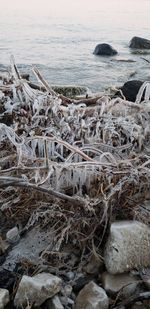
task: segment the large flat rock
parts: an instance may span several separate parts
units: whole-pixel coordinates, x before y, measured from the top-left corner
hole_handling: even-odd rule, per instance
[[[107,241],[104,254],[104,261],[108,272],[114,274],[126,272],[135,268],[146,267],[150,266],[150,228],[146,225],[140,222],[136,221],[119,221],[121,222],[116,222],[111,225],[110,234]]]

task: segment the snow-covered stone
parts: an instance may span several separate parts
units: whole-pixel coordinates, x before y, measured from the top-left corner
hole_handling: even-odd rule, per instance
[[[1,289],[0,287],[0,309],[3,309],[9,302],[9,291],[6,289]]]
[[[32,303],[36,304],[35,305],[35,306],[39,306],[46,300],[53,297],[56,294],[60,291],[62,282],[61,279],[56,276],[52,275],[48,273],[40,273],[40,274],[33,276],[35,277],[23,276],[21,280],[15,297],[15,301],[14,302],[16,307],[22,307],[26,305],[28,301],[30,305]]]
[[[146,225],[140,222],[136,221],[119,221],[121,222],[116,222],[111,225],[110,234],[107,241],[104,254],[104,261],[108,272],[113,274],[122,273],[126,272],[135,268],[142,267],[146,267],[150,266],[150,228]]]
[[[93,309],[108,309],[109,305],[109,300],[107,295],[105,291],[100,287],[92,281],[86,285],[85,286],[79,293],[77,297],[76,302],[75,309],[86,309],[88,308]]]

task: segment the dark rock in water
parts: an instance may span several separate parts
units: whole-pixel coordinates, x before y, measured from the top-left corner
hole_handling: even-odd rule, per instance
[[[130,46],[130,48],[141,49],[150,49],[150,40],[139,37],[135,37],[137,36],[133,37],[131,41],[130,42],[129,48]]]
[[[139,90],[143,83],[142,81],[138,80],[132,80],[127,82],[120,88],[123,94],[128,101],[130,101],[135,102],[136,98],[137,95]]]
[[[98,44],[95,48],[94,53],[95,55],[108,56],[112,56],[117,54],[118,52],[114,49],[113,48],[111,45],[104,43],[102,44]]]

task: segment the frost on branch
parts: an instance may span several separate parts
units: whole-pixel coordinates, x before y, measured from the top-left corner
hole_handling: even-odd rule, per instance
[[[87,245],[89,249],[99,245],[97,236],[103,240],[106,231],[110,221],[119,218],[137,218],[144,222],[149,222],[149,215],[143,214],[141,206],[150,198],[149,192],[150,174],[150,91],[149,82],[144,83],[140,90],[135,103],[119,98],[113,98],[105,94],[86,99],[70,99],[58,94],[50,87],[36,67],[32,69],[40,84],[35,85],[22,78],[12,58],[11,60],[11,72],[1,76],[0,116],[1,120],[0,129],[0,207],[3,214],[6,218],[16,218],[20,221],[24,229],[28,229],[32,226],[38,224],[49,226],[53,229],[56,241],[54,247],[50,250],[61,250],[62,245],[70,240],[81,248]],[[144,101],[140,102],[145,92]]]

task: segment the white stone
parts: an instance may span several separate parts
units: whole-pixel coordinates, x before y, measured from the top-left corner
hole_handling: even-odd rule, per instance
[[[19,284],[19,286],[15,297],[15,301],[14,302],[16,307],[26,306],[28,301],[30,305],[34,302],[35,306],[39,306],[46,300],[53,297],[56,294],[60,291],[62,282],[61,279],[55,276],[48,273],[40,273],[40,274],[33,276],[35,277],[23,276]]]
[[[0,287],[0,309],[3,309],[9,302],[9,291],[6,289],[1,289]]]
[[[116,222],[111,225],[110,234],[107,241],[104,254],[104,261],[108,272],[113,274],[122,273],[126,272],[135,268],[142,267],[146,267],[150,266],[150,228],[146,225],[140,222],[136,221],[119,221],[121,222]]]
[[[20,238],[19,231],[17,227],[15,227],[11,229],[6,233],[6,238],[9,243],[14,244],[18,242]]]
[[[119,274],[115,275],[104,272],[106,273],[103,273],[101,278],[103,287],[108,294],[112,296],[116,296],[118,293],[119,292],[120,297],[123,298],[127,298],[134,294],[135,291],[139,283],[139,280],[137,276],[133,276],[127,273],[123,274]]]
[[[55,296],[51,299],[47,301],[47,308],[50,309],[64,309],[64,308],[58,296],[57,295]]]
[[[85,286],[79,293],[77,297],[76,302],[75,309],[108,309],[109,305],[109,300],[107,295],[105,291],[100,287],[92,281],[86,285]]]

